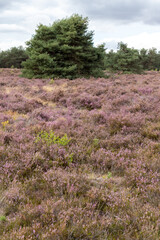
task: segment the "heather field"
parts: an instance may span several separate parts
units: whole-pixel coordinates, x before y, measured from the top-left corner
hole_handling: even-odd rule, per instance
[[[16,69],[0,69],[0,240],[123,240],[160,240],[160,184],[159,180],[160,174],[160,72],[149,72],[143,75],[110,75],[109,78],[68,80],[62,79],[55,80],[51,79],[27,79],[19,77],[20,72]]]

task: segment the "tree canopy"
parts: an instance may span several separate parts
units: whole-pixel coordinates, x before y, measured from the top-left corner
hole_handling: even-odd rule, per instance
[[[8,68],[12,67],[12,66],[16,68],[20,68],[22,67],[21,64],[24,60],[25,61],[28,57],[28,56],[25,49],[21,46],[19,47],[14,47],[10,49],[5,51],[1,51],[0,54],[0,68]]]
[[[132,72],[135,73],[141,73],[143,69],[143,67],[140,62],[140,55],[138,50],[133,48],[128,48],[127,45],[122,42],[121,41],[118,45],[118,51],[116,52],[110,51],[106,56],[106,67],[114,71]]]
[[[117,53],[112,50],[107,53],[105,59],[105,67],[109,70],[113,71],[114,72],[119,71],[125,73],[141,73],[146,70],[159,70],[160,68],[160,52],[159,52],[154,48],[148,50],[143,48],[140,50],[128,47],[126,43],[120,42],[118,45]]]
[[[30,58],[25,62],[23,64],[23,75],[29,78],[46,78],[50,77],[55,78],[59,77],[73,79],[73,78],[94,76],[97,77],[103,75],[104,63],[105,49],[103,44],[97,47],[94,47],[93,42],[93,31],[88,31],[88,18],[84,18],[76,14],[68,18],[56,21],[51,25],[47,26],[40,24],[36,30],[35,34],[30,41],[27,42],[27,52]]]

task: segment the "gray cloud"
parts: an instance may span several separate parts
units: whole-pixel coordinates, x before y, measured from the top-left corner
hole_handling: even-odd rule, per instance
[[[58,5],[58,0],[54,0],[52,3],[50,0],[23,0],[24,1],[20,0],[0,0],[0,12],[4,12],[2,11],[10,9],[14,9],[16,8],[17,10],[18,5],[26,5],[26,7],[31,6],[32,6],[32,5],[37,7],[37,8],[54,7]]]
[[[0,15],[0,24],[14,24],[19,23],[23,21],[24,17],[20,16],[22,17],[18,16],[6,16]]]
[[[160,1],[154,0],[100,0],[93,0],[89,2],[85,0],[80,0],[82,1],[77,2],[77,4],[85,13],[90,19],[97,19],[99,20],[117,22],[121,24],[135,22],[142,22],[146,24],[160,24]],[[74,0],[70,1],[74,4]]]
[[[25,28],[22,27],[18,25],[14,24],[0,24],[0,33],[13,33],[13,32],[17,33],[15,32],[20,33],[25,33],[26,32]]]
[[[90,1],[84,0],[23,0],[0,0],[0,33],[4,36],[4,40],[1,36],[1,43],[6,41],[5,39],[12,39],[17,42],[21,35],[23,36],[24,42],[30,38],[34,32],[38,24],[40,23],[48,25],[57,19],[61,19],[76,13],[89,17],[91,30],[95,30],[95,38],[97,43],[104,39],[109,39],[108,48],[115,48],[117,39],[138,34],[145,31],[148,33],[155,32],[159,32],[160,18],[160,0],[94,0]],[[115,39],[115,42],[111,41]]]
[[[10,0],[5,0],[7,1],[0,0],[0,9],[2,10],[9,7],[9,6],[11,2]]]
[[[116,23],[123,24],[134,22],[142,22],[146,24],[157,25],[155,24],[160,24],[160,13],[159,15],[160,7],[160,1],[154,0],[96,0],[88,1],[84,0],[78,1],[80,0],[59,0],[61,1],[56,0],[52,1],[48,0],[38,0],[40,1],[32,0],[22,0],[24,1],[18,0],[0,0],[0,11],[1,13],[8,9],[13,11],[20,7],[18,6],[34,7],[40,10],[47,9],[53,9],[53,17],[56,12],[54,14],[54,8],[55,10],[58,6],[60,10],[61,9],[66,9],[66,15],[70,13],[69,9],[72,9],[72,13],[79,13],[89,17],[92,20],[96,20],[111,21]],[[8,23],[13,20],[15,24],[18,18],[11,17],[8,14],[8,19],[0,17],[0,23]],[[68,6],[68,9],[65,8]],[[24,13],[25,16],[25,10]],[[19,19],[21,21],[23,20]]]
[[[137,1],[139,0],[133,1],[126,1],[122,0],[112,1],[103,1],[105,0],[98,1],[94,0],[91,5],[87,10],[88,15],[95,18],[110,20],[127,21],[131,21],[138,20],[142,14],[144,9],[144,5],[142,1]]]
[[[79,1],[71,0],[63,0],[59,1],[57,0],[53,1],[47,0],[38,0],[40,1],[32,0],[22,0],[24,1],[18,0],[0,0],[0,10],[1,14],[5,10],[16,10],[19,6],[23,5],[27,7],[34,7],[41,10],[50,9],[54,9],[59,6],[59,9],[64,9],[68,4],[68,8],[72,9],[73,13],[81,13],[89,17],[90,19],[117,22],[121,24],[140,21],[147,24],[160,24],[160,13],[159,15],[160,7],[160,1],[154,0],[95,0],[89,1],[83,0]],[[7,19],[3,19],[0,16],[0,23],[4,23],[9,23],[10,16],[8,16],[8,22]],[[12,18],[15,24],[17,19]],[[54,15],[54,10],[52,14]],[[66,12],[67,14],[67,9]],[[24,14],[25,16],[25,11]],[[18,23],[18,18],[17,21]]]
[[[0,0],[0,12],[1,12],[5,10],[14,8],[14,5],[19,2],[21,2],[21,0]]]
[[[147,10],[149,11],[146,11],[144,22],[145,23],[151,25],[159,25],[160,23],[160,13],[159,15],[160,11],[160,3],[156,5],[151,5],[149,9]]]

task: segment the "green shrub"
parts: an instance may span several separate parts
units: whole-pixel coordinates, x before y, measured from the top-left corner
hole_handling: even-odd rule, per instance
[[[2,222],[6,221],[6,217],[4,216],[0,216],[0,222]]]
[[[37,142],[41,141],[47,144],[48,145],[56,144],[58,145],[65,146],[69,143],[71,139],[70,140],[67,136],[67,134],[63,134],[65,135],[61,137],[55,135],[55,134],[52,130],[49,132],[45,131],[41,131],[41,132],[37,134],[35,142]]]

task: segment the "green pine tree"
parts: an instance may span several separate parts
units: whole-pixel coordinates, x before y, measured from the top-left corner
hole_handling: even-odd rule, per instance
[[[51,25],[47,26],[40,24],[37,29],[35,34],[30,41],[27,42],[27,52],[30,58],[25,62],[23,64],[23,76],[30,78],[67,78],[71,79],[81,77],[86,77],[93,76],[98,77],[103,75],[105,49],[103,44],[98,47],[93,47],[93,32],[88,30],[88,18],[84,18],[76,14],[68,18],[56,21]]]
[[[13,66],[16,68],[21,68],[21,63],[27,59],[28,57],[28,56],[25,49],[21,46],[19,47],[14,47],[10,49],[5,51],[1,51],[0,54],[0,68],[9,68]]]
[[[136,49],[127,47],[127,46],[128,45],[121,42],[118,44],[118,48],[117,52],[113,52],[112,50],[107,54],[106,55],[106,66],[109,70],[114,71],[118,71],[126,73],[141,73],[143,69],[143,67],[141,64],[139,51]]]

